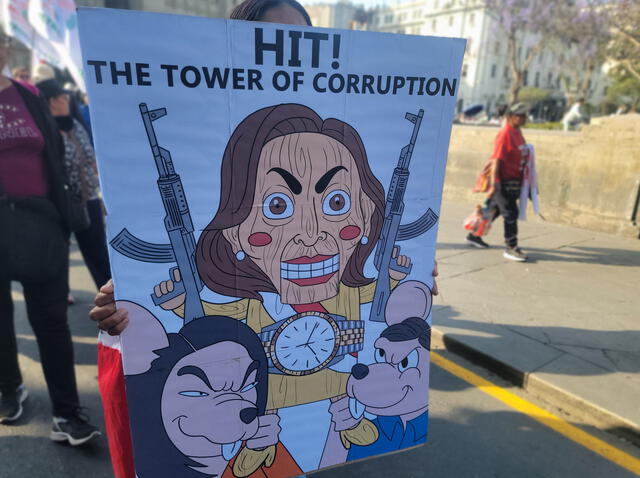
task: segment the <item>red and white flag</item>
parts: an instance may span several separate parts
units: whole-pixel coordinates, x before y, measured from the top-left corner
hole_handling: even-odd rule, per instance
[[[106,431],[114,474],[115,478],[135,478],[132,443],[122,361],[120,336],[112,336],[100,330],[98,346],[98,382],[103,405]]]

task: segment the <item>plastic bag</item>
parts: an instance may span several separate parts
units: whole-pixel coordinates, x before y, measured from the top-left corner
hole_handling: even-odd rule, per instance
[[[490,212],[488,207],[483,207],[477,204],[474,210],[465,220],[463,224],[464,228],[469,231],[475,236],[480,237],[487,235],[490,230],[492,222],[492,215]]]

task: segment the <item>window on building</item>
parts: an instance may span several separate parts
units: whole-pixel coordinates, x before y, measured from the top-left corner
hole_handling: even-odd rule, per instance
[[[540,61],[540,64],[543,60],[543,53],[541,50],[538,54],[537,59],[539,63]]]
[[[431,27],[432,31],[436,31],[437,27],[437,19],[433,19],[431,23]]]
[[[491,72],[490,76],[491,78],[495,78],[497,69],[497,65],[496,64],[492,64],[491,68]]]
[[[467,64],[463,64],[462,67],[461,76],[466,78],[468,70],[468,66]]]
[[[517,57],[520,58],[521,58],[522,50],[521,46],[520,48],[519,46],[517,52]]]
[[[469,17],[469,24],[472,28],[475,24],[475,14],[473,13],[471,13]]]
[[[509,78],[509,67],[507,66],[505,66],[503,70],[503,78]]]
[[[454,22],[454,17],[452,16],[450,16],[448,22],[448,24],[450,27],[453,26]]]
[[[499,54],[500,52],[500,46],[501,46],[499,41],[496,41],[494,47],[494,52],[495,54]]]
[[[605,95],[606,96],[608,92],[608,86],[605,86],[603,89],[603,95]]]
[[[529,58],[529,57],[531,53],[531,48],[527,48],[526,51],[526,57],[524,58]]]
[[[559,89],[560,88],[561,78],[559,74],[558,77],[556,79],[556,89]]]
[[[384,21],[386,23],[392,23],[393,21],[393,14],[387,14],[386,16],[385,14]]]
[[[540,73],[538,72],[535,73],[534,85],[535,87],[539,87],[540,85]]]
[[[550,73],[549,71],[547,80],[547,84],[550,88],[552,85],[552,76],[553,76],[551,72]]]
[[[524,70],[523,75],[523,86],[528,86],[528,70]]]
[[[405,29],[404,28],[400,28],[395,32],[399,34],[403,34],[405,33]]]
[[[439,1],[437,0],[435,0],[434,5],[434,9],[438,9],[438,7]]]
[[[417,9],[413,11],[413,18],[416,19],[420,18],[422,15],[422,11],[421,9]]]

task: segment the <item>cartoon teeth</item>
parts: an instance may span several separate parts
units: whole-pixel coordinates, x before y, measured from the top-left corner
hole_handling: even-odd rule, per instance
[[[281,262],[281,278],[288,279],[303,279],[320,277],[337,272],[339,269],[339,253],[327,259],[311,262],[303,263]]]

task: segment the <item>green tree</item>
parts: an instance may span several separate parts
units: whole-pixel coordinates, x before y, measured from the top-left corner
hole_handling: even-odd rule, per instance
[[[525,102],[533,107],[539,103],[549,98],[551,94],[546,90],[541,88],[535,87],[524,87],[520,90],[519,97],[519,101]]]
[[[606,101],[614,105],[628,104],[633,110],[638,111],[640,107],[640,80],[629,74],[616,76],[613,82],[609,87],[607,91],[607,96]]]

